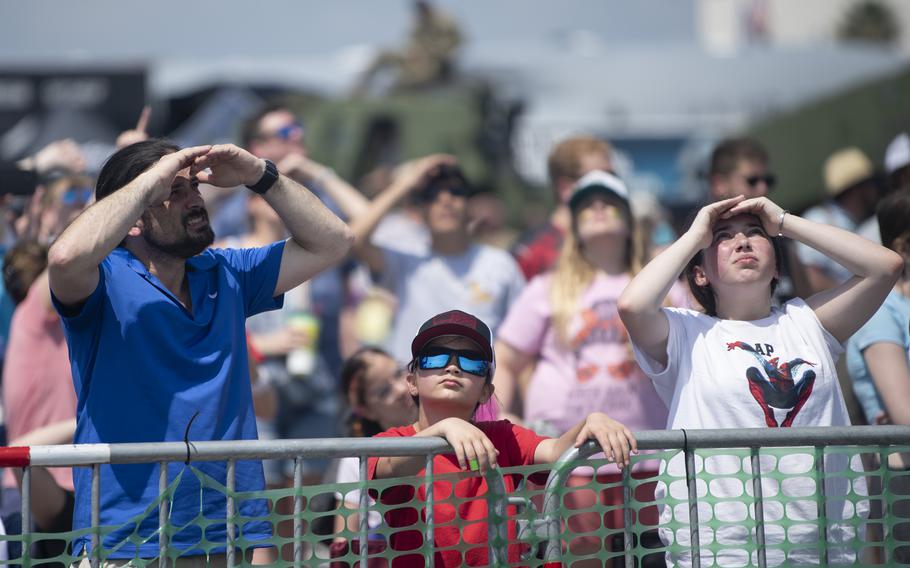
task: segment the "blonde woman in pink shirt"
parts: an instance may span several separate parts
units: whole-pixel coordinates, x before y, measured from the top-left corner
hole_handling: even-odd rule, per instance
[[[611,415],[634,431],[666,428],[667,410],[652,384],[635,361],[627,333],[617,313],[617,299],[640,267],[640,255],[633,244],[634,224],[625,184],[615,175],[597,169],[579,179],[569,203],[573,221],[554,271],[534,278],[513,305],[497,333],[496,352],[498,371],[494,380],[497,396],[507,414],[522,405],[524,423],[543,435],[559,436],[573,426],[580,417],[596,411]],[[603,516],[595,512],[576,514],[569,519],[569,529],[574,533],[594,531],[605,522],[608,528],[619,529],[623,526],[622,509],[617,507]],[[578,489],[567,495],[569,509],[593,507],[598,495],[591,489]],[[573,553],[597,553],[603,546],[600,537],[579,537],[569,544]],[[601,467],[597,473],[598,482],[611,483],[621,481],[620,471],[613,465]],[[595,473],[589,468],[577,468],[569,480],[572,487],[590,483]],[[622,503],[621,487],[603,490],[600,497],[603,505],[618,505]],[[515,405],[520,377],[534,365],[521,405]],[[632,474],[637,477],[656,476],[657,463],[643,462]],[[639,522],[656,525],[658,519],[655,507],[641,509]],[[653,483],[641,486],[636,498],[647,501],[653,499]],[[685,296],[680,286],[680,298]]]

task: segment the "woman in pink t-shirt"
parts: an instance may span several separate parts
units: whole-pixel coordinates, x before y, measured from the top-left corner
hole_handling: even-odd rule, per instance
[[[544,435],[559,436],[590,412],[605,412],[635,430],[664,429],[668,412],[652,384],[635,361],[627,333],[617,312],[617,299],[641,264],[633,243],[634,224],[624,183],[614,175],[595,170],[579,180],[569,202],[573,222],[554,272],[536,277],[512,306],[497,335],[496,352],[499,369],[495,379],[496,393],[506,412],[512,411],[520,375],[535,364],[523,401],[523,417],[528,426]],[[600,513],[575,514],[568,525],[572,532],[590,532],[601,526]],[[568,493],[569,509],[594,506],[597,494],[589,489]],[[598,471],[598,482],[615,483],[622,479],[616,466],[605,466]],[[601,500],[606,505],[621,505],[622,497],[620,486],[602,491]],[[574,486],[591,483],[593,472],[588,468],[578,468],[568,482]],[[606,514],[607,527],[619,530],[623,525],[621,506]],[[633,474],[638,478],[656,475],[657,463],[643,462]],[[603,547],[598,536],[573,542],[574,550]],[[646,524],[657,524],[656,508],[641,509],[639,521]],[[653,499],[653,484],[641,485],[636,498],[647,501]]]

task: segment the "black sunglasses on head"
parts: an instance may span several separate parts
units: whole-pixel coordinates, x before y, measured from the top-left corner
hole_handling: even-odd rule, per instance
[[[764,182],[770,191],[776,184],[776,176],[773,174],[767,174],[765,175],[756,175],[746,176],[745,180],[748,185],[753,188],[757,186],[759,183]]]

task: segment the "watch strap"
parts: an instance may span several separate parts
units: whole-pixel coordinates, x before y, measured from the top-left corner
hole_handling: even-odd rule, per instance
[[[265,170],[261,178],[253,185],[248,185],[245,187],[258,194],[263,194],[271,188],[275,183],[278,180],[279,174],[277,167],[272,161],[265,159]]]

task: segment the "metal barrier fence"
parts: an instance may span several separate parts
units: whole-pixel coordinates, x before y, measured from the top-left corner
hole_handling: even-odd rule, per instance
[[[666,431],[637,432],[639,449],[657,452],[635,456],[633,464],[660,459],[661,474],[648,480],[636,479],[627,467],[618,483],[600,482],[596,476],[584,488],[590,491],[622,489],[622,528],[604,526],[581,536],[569,528],[572,515],[587,512],[606,513],[600,504],[581,511],[566,510],[564,497],[577,489],[566,488],[566,480],[579,465],[603,466],[606,461],[589,459],[599,450],[593,442],[569,451],[554,465],[493,470],[487,474],[487,546],[489,565],[569,565],[589,559],[634,567],[645,558],[666,555],[683,566],[721,565],[755,566],[788,565],[804,551],[790,539],[798,527],[813,525],[817,531],[813,550],[818,564],[838,564],[829,549],[846,549],[849,564],[885,563],[891,565],[905,563],[910,544],[901,533],[910,526],[906,511],[910,496],[890,489],[908,473],[888,467],[888,459],[899,452],[910,452],[910,426]],[[42,538],[72,538],[76,534],[54,535],[31,533],[30,496],[31,467],[92,467],[91,565],[99,565],[109,552],[102,545],[109,528],[99,526],[100,464],[159,464],[159,501],[149,505],[149,515],[157,513],[159,529],[155,535],[162,566],[180,554],[169,546],[169,495],[178,480],[168,479],[168,462],[227,461],[227,479],[210,484],[226,494],[226,566],[246,564],[247,560],[236,553],[257,544],[246,542],[236,529],[248,520],[238,516],[237,499],[293,499],[293,511],[289,516],[272,515],[273,522],[293,521],[292,536],[277,537],[265,544],[293,547],[293,559],[275,564],[293,566],[328,566],[334,561],[365,567],[377,556],[392,561],[401,551],[370,552],[367,520],[370,510],[387,513],[391,507],[371,502],[369,492],[361,489],[358,510],[332,509],[321,516],[359,514],[358,531],[338,533],[359,543],[359,552],[350,551],[335,560],[304,549],[327,537],[308,534],[306,528],[318,516],[304,506],[316,494],[366,488],[378,493],[397,484],[425,488],[425,502],[414,499],[414,508],[423,509],[421,557],[425,566],[434,566],[434,532],[440,524],[434,519],[436,482],[448,481],[453,489],[448,500],[457,508],[462,502],[453,487],[465,476],[433,476],[433,456],[451,451],[445,440],[433,438],[340,439],[51,446],[0,449],[0,466],[23,467],[22,534],[0,537],[9,542],[22,542],[23,556],[10,564],[30,566],[45,562],[30,558],[29,545]],[[239,460],[291,459],[294,464],[294,484],[286,490],[269,490],[257,495],[242,495],[234,492],[234,466]],[[302,464],[306,459],[360,457],[360,483],[309,487],[302,485]],[[368,456],[426,456],[426,476],[418,478],[366,482]],[[620,537],[621,548],[611,551],[607,545],[593,554],[573,553],[570,541],[582,536],[602,541]],[[514,494],[506,495],[502,475],[514,475],[526,480],[548,469],[548,481],[535,489],[529,482]],[[663,509],[659,528],[642,524],[639,515],[645,508],[657,505]],[[813,494],[787,495],[785,489],[797,477],[812,480]],[[661,530],[662,546],[645,549],[641,536],[655,529]],[[788,519],[789,513],[812,501],[815,518]],[[644,483],[657,483],[659,496],[641,499],[635,495]],[[738,525],[719,518],[732,507],[746,512]],[[852,510],[851,518],[835,518],[830,512],[840,506]],[[509,546],[521,546],[522,560],[509,562]],[[783,464],[792,462],[811,469],[789,474]],[[62,555],[49,561],[67,564],[80,560],[70,555]],[[881,515],[860,512],[871,504],[881,505]],[[740,483],[742,494],[727,496],[725,488]],[[877,480],[884,489],[880,493],[863,489]],[[716,469],[731,463],[741,463],[739,471]],[[731,541],[720,539],[732,529],[739,536]],[[378,532],[387,538],[395,531],[386,527]],[[861,456],[867,460],[866,468],[855,466]],[[869,536],[869,526],[881,532],[880,536]],[[782,539],[768,533],[783,530]],[[672,488],[685,486],[684,496]],[[730,564],[731,556],[744,563]]]

